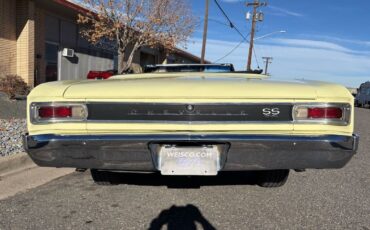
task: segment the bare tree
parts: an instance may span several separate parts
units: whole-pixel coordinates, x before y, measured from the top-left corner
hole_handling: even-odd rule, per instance
[[[83,25],[81,35],[95,45],[104,39],[108,39],[117,44],[119,59],[118,70],[120,74],[130,70],[132,63],[135,51],[144,46],[153,48],[160,47],[167,51],[171,51],[179,44],[185,44],[190,36],[193,32],[196,24],[196,18],[193,14],[187,0],[84,0],[89,10],[84,13],[78,15],[78,23]]]

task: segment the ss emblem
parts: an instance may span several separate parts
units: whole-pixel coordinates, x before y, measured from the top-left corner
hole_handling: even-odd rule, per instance
[[[264,116],[267,117],[275,117],[279,115],[280,113],[280,112],[279,108],[263,108],[262,111]]]

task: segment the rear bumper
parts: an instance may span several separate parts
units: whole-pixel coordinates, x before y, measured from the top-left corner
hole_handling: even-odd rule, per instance
[[[225,147],[222,153],[222,171],[262,170],[276,169],[342,168],[357,151],[359,136],[339,136],[335,135],[321,136],[286,136],[248,135],[199,135],[189,134],[187,135],[67,135],[46,135],[24,136],[24,147],[34,162],[40,166],[57,167],[90,168],[98,169],[132,171],[158,171],[157,156],[154,146],[162,143],[185,144],[217,144]]]

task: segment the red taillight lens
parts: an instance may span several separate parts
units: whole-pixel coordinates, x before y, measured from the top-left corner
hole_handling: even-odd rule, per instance
[[[38,114],[40,118],[65,118],[72,117],[72,108],[70,107],[60,106],[62,107],[53,107],[50,106],[46,107],[40,107],[38,111]]]
[[[337,125],[342,126],[350,124],[351,114],[351,105],[343,103],[334,103],[330,104],[314,105],[310,104],[304,105],[306,104],[295,105],[293,108],[293,120],[297,123],[320,123],[328,125]]]
[[[89,71],[88,75],[87,76],[88,79],[95,79],[99,77],[99,72],[93,71]]]
[[[103,72],[101,75],[101,76],[103,79],[107,79],[111,77],[112,75],[113,77],[113,74],[109,72]]]
[[[307,114],[307,118],[316,119],[338,119],[342,118],[343,114],[343,112],[341,108],[333,107],[328,107],[326,108],[308,108]]]
[[[30,107],[30,119],[33,124],[45,123],[54,122],[52,123],[59,122],[81,122],[86,120],[88,116],[88,111],[87,106],[83,103],[74,103],[64,102],[48,103],[43,102],[39,103],[32,103]]]

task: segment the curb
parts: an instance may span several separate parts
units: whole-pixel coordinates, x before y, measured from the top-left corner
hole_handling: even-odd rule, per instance
[[[31,189],[38,187],[56,179],[67,175],[73,173],[76,169],[71,169],[65,168],[61,169],[44,167],[39,167],[30,159],[26,153],[21,153],[14,155],[0,158],[0,201],[16,195],[16,194],[25,192]]]
[[[3,157],[0,158],[0,176],[5,176],[3,175],[9,174],[31,168],[36,167],[36,164],[34,164],[30,157],[25,153],[20,153],[14,155]]]

